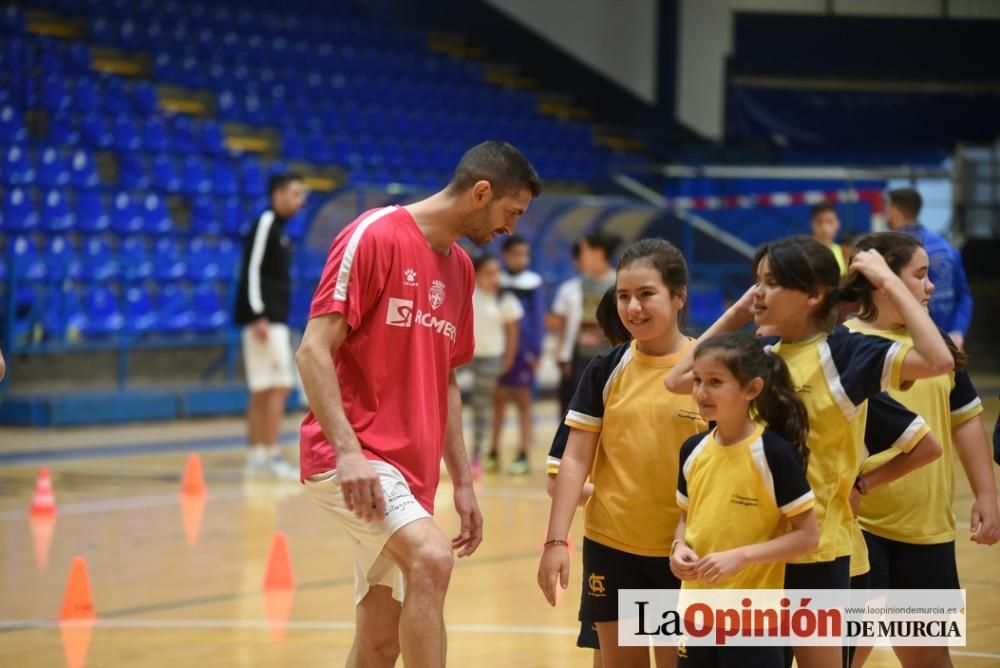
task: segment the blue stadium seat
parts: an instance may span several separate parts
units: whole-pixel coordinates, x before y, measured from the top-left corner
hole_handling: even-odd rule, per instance
[[[202,237],[194,237],[189,241],[187,253],[187,278],[195,282],[213,281],[220,278],[222,270],[216,246]]]
[[[267,178],[260,162],[253,157],[246,157],[241,163],[241,182],[242,186],[241,191],[243,195],[253,197],[261,197],[266,195],[267,185]]]
[[[35,181],[36,172],[29,158],[27,151],[22,146],[13,145],[4,153],[2,165],[2,175],[4,183],[15,186],[22,185],[29,185]]]
[[[74,90],[72,105],[73,110],[85,115],[98,112],[102,110],[101,101],[101,92],[95,79],[88,77],[81,77],[76,80]]]
[[[199,150],[199,146],[198,139],[195,135],[194,123],[188,117],[178,113],[177,115],[170,117],[170,121],[172,140],[175,152],[183,154],[193,153]]]
[[[49,74],[41,81],[41,103],[43,108],[48,112],[53,113],[65,110],[71,108],[72,97],[69,88],[60,74]]]
[[[33,230],[39,226],[39,217],[34,204],[27,191],[20,187],[16,187],[7,191],[4,197],[2,216],[0,220],[0,228],[8,232],[25,232]]]
[[[239,193],[239,186],[235,175],[228,162],[221,160],[217,160],[213,162],[211,169],[211,188],[212,192],[222,195],[235,195]]]
[[[51,188],[64,186],[69,183],[70,179],[69,167],[58,149],[50,146],[43,149],[39,155],[36,181],[42,186]]]
[[[142,336],[156,330],[159,316],[153,306],[153,300],[148,290],[140,286],[133,286],[126,289],[125,302],[125,316],[128,333],[133,336]]]
[[[100,186],[100,178],[95,163],[89,154],[84,149],[78,149],[72,153],[69,162],[70,185],[77,189],[91,189]]]
[[[81,232],[94,234],[102,232],[110,228],[111,220],[105,209],[102,195],[98,192],[80,192],[77,197],[76,206],[77,228]]]
[[[82,262],[82,277],[88,280],[98,282],[110,280],[118,277],[120,273],[120,267],[113,254],[107,241],[99,236],[92,236],[85,239],[83,243]]]
[[[220,125],[213,121],[203,121],[200,126],[199,131],[200,148],[204,152],[211,155],[221,155],[225,153],[224,137],[222,129]]]
[[[223,302],[216,287],[212,284],[207,283],[197,286],[193,296],[194,330],[204,333],[225,331],[230,321],[230,314]]]
[[[20,235],[13,238],[10,248],[11,264],[10,270],[11,274],[21,280],[34,281],[44,280],[48,275],[48,266],[44,259],[36,241],[31,236]]]
[[[180,252],[176,240],[170,237],[159,238],[155,245],[154,258],[156,279],[163,281],[179,280],[183,278],[187,270],[187,264]]]
[[[199,196],[193,200],[191,214],[190,232],[193,234],[217,234],[222,231],[222,226],[216,204],[215,199],[209,196]]]
[[[243,220],[243,215],[241,209],[240,199],[236,197],[228,197],[223,200],[222,205],[219,210],[219,219],[223,233],[231,237],[242,237],[243,232],[241,230],[249,228],[250,223]]]
[[[55,281],[61,281],[65,279],[78,280],[82,275],[82,265],[72,244],[65,236],[56,235],[49,238],[46,250],[46,256],[45,260],[49,270],[49,277]]]
[[[170,156],[165,154],[159,154],[153,159],[152,174],[152,183],[158,189],[170,193],[178,193],[181,189],[181,181],[176,164]]]
[[[154,193],[149,193],[144,197],[142,207],[143,229],[146,233],[154,235],[163,235],[170,234],[173,230],[173,223],[164,202],[159,196]]]
[[[57,113],[49,116],[49,119],[46,138],[50,144],[61,146],[74,145],[80,144],[80,135],[75,118],[71,113]]]
[[[142,146],[141,141],[141,136],[133,120],[127,115],[122,114],[116,117],[114,121],[113,132],[113,147],[122,152],[139,150]]]
[[[154,264],[145,240],[141,237],[132,236],[123,238],[119,250],[119,261],[123,268],[126,279],[132,281],[148,279],[154,276]]]
[[[143,230],[144,220],[141,212],[128,193],[120,192],[114,196],[112,204],[112,229],[117,233],[122,235],[138,233]]]
[[[112,289],[101,285],[88,285],[84,295],[84,319],[81,326],[81,331],[86,338],[102,338],[120,333],[125,328],[125,319],[118,302],[118,298]]]
[[[166,126],[159,118],[153,117],[147,117],[144,123],[143,130],[143,144],[146,150],[155,153],[160,153],[172,150],[173,148]]]
[[[199,194],[206,194],[212,191],[212,182],[206,173],[201,157],[190,155],[184,159],[181,169],[181,190],[186,193],[194,195]]]
[[[160,291],[158,296],[159,308],[159,316],[157,326],[158,331],[168,334],[179,334],[191,330],[194,324],[194,315],[189,294],[182,288],[174,284],[167,284]]]
[[[131,92],[131,105],[133,110],[140,116],[147,117],[157,112],[158,108],[158,101],[155,88],[150,83],[141,82],[134,85]]]
[[[62,232],[72,229],[75,224],[75,217],[60,190],[52,189],[45,194],[42,210],[41,228],[48,232]]]
[[[99,149],[108,149],[114,144],[114,136],[108,128],[107,124],[104,118],[96,114],[92,114],[85,117],[82,124],[82,132],[84,141],[90,146]]]

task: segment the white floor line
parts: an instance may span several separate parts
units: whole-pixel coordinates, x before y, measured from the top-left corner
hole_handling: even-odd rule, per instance
[[[63,504],[58,506],[58,515],[75,515],[107,512],[111,511],[179,505],[180,501],[180,493],[159,495],[120,497],[109,499]],[[255,496],[268,496],[269,494],[247,492],[243,490],[226,490],[222,491],[210,491],[206,496],[206,501],[229,500]],[[27,506],[23,509],[17,509],[0,512],[0,521],[27,519],[29,515]]]

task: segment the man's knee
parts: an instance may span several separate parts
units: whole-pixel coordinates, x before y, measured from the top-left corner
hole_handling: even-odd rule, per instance
[[[359,666],[393,666],[400,655],[400,649],[397,628],[385,629],[385,633],[366,633],[364,637],[356,637],[356,647]]]
[[[409,563],[403,566],[404,575],[407,579],[408,589],[412,582],[425,582],[439,589],[443,589],[447,587],[454,564],[454,557],[449,545],[434,542],[423,546],[414,553]]]

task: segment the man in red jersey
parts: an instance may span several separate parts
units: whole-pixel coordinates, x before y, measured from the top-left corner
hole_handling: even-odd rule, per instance
[[[406,207],[392,206],[365,212],[336,236],[311,306],[310,317],[296,360],[311,408],[302,424],[300,444],[301,476],[313,498],[344,527],[354,543],[356,633],[347,666],[392,666],[400,654],[408,667],[437,667],[445,665],[444,601],[453,565],[453,549],[459,558],[471,555],[482,541],[482,519],[475,496],[462,433],[461,399],[453,369],[470,361],[473,354],[473,264],[457,242],[463,236],[482,246],[500,234],[511,234],[530,201],[540,190],[539,178],[526,158],[510,144],[490,140],[466,152],[446,189]],[[461,520],[461,533],[449,541],[431,518],[443,455],[453,486],[455,506]]]

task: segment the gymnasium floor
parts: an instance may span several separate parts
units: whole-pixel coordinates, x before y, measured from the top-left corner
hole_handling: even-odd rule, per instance
[[[320,513],[296,483],[243,482],[242,423],[229,419],[109,428],[41,431],[0,428],[0,667],[80,666],[86,653],[86,666],[342,666],[353,634],[352,575],[348,543],[340,529]],[[575,647],[579,562],[578,549],[570,588],[557,608],[548,608],[534,581],[548,510],[542,472],[547,443],[555,424],[555,407],[550,401],[540,405],[533,474],[522,479],[488,475],[479,485],[479,497],[486,523],[486,539],[476,555],[457,564],[448,598],[449,666],[589,666],[590,654]],[[970,646],[954,652],[956,667],[1000,666],[1000,546],[985,548],[968,542],[968,512],[971,496],[963,476],[958,476],[959,562],[970,610]],[[85,557],[98,622],[95,627],[60,630],[57,618],[73,557]],[[294,595],[263,595],[262,586],[270,544],[277,529],[287,533],[296,586]],[[53,525],[29,521],[28,507],[39,466],[50,466],[59,512]],[[178,491],[188,452],[201,453],[208,493],[206,503],[182,503]],[[457,529],[446,478],[438,495],[438,521],[450,537]],[[291,416],[284,425],[284,442],[295,444],[300,416]],[[898,666],[890,653],[876,651],[868,666]],[[991,428],[998,415],[997,400],[991,399],[985,417]],[[267,620],[290,608],[290,617],[284,628]],[[572,537],[580,541],[579,513]],[[513,427],[507,427],[508,443],[514,440]]]

